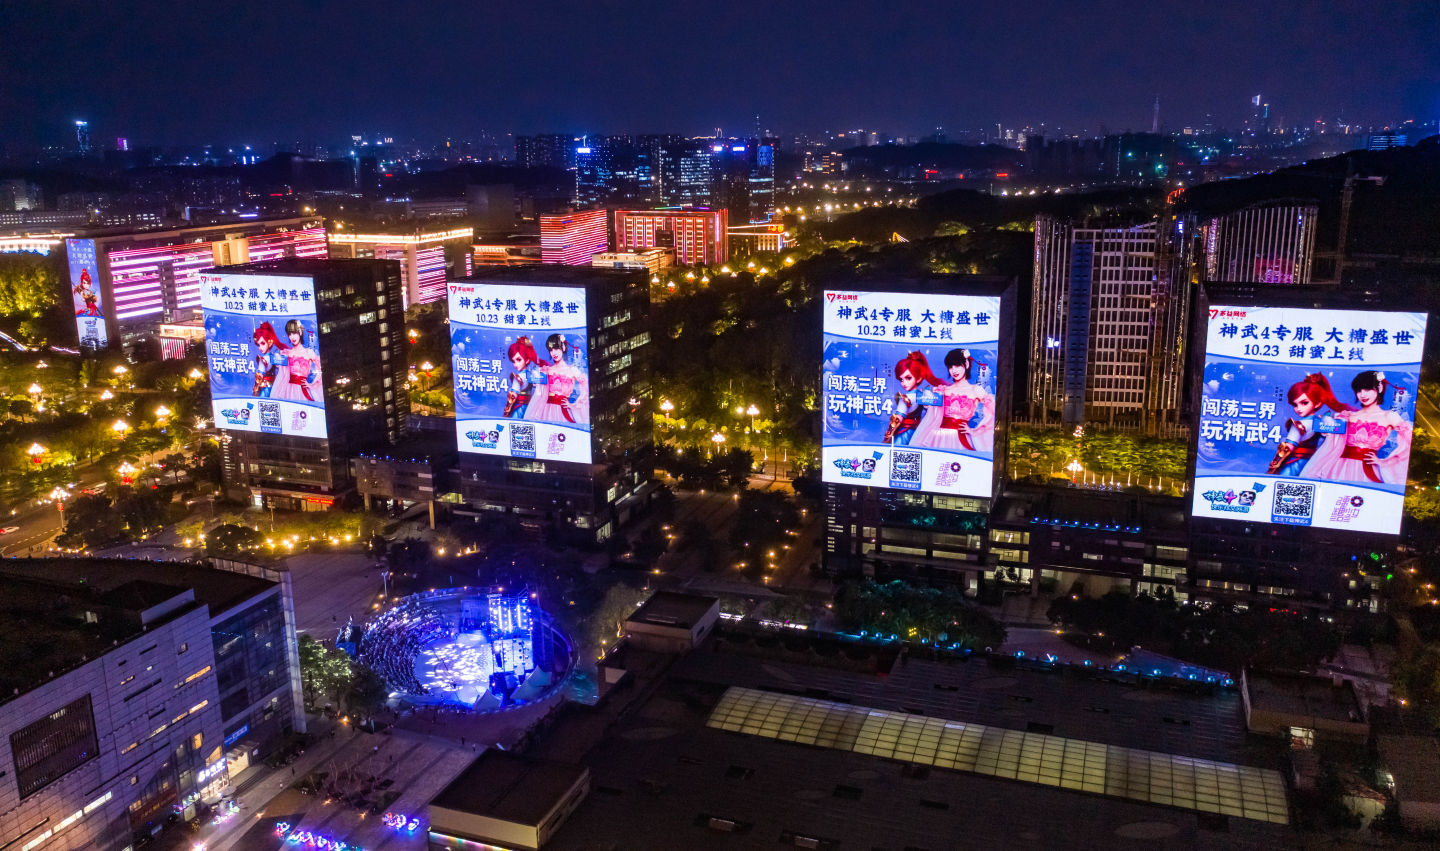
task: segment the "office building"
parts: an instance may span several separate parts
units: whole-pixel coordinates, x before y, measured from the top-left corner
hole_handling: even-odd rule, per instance
[[[0,654],[4,695],[0,724],[0,826],[0,842],[16,850],[91,848],[118,851],[143,845],[177,816],[188,822],[219,801],[221,790],[255,758],[268,756],[287,734],[305,731],[289,574],[253,568],[249,574],[169,562],[48,559],[9,561],[0,566],[0,594],[6,601],[6,640]]]
[[[598,268],[608,268],[644,271],[653,276],[662,274],[673,265],[674,251],[669,248],[652,248],[642,250],[603,252],[595,254],[592,259],[592,266]]]
[[[1316,205],[1286,203],[1264,203],[1202,221],[1198,225],[1204,248],[1204,280],[1211,282],[1235,282],[1294,285],[1309,284],[1311,279],[1318,214]]]
[[[731,256],[741,256],[757,253],[780,253],[790,247],[790,241],[784,223],[775,223],[740,225],[728,227]]]
[[[659,150],[659,196],[662,203],[668,205],[703,205],[709,203],[712,177],[712,146],[708,140],[663,143]]]
[[[515,136],[515,163],[522,168],[540,168],[571,169],[576,166],[576,148],[580,146],[580,137],[573,134],[542,134],[534,136]]]
[[[484,524],[508,515],[533,537],[591,545],[607,540],[639,513],[654,493],[654,451],[650,378],[649,279],[643,272],[541,265],[480,270],[470,278],[450,282],[450,327],[454,342],[455,424],[459,453],[459,491],[465,504],[455,512]]]
[[[594,254],[608,250],[609,244],[609,221],[608,212],[602,209],[540,216],[540,237],[542,263],[555,264],[578,266],[588,266]]]
[[[75,130],[75,135],[78,154],[83,157],[88,156],[91,152],[91,142],[88,121],[82,120],[77,120],[74,122]]]
[[[774,211],[774,181],[776,140],[768,139],[718,140],[711,146],[712,168],[709,206],[727,209],[731,221],[737,224],[769,221]]]
[[[0,180],[0,212],[16,212],[38,210],[43,206],[43,198],[39,186],[23,179]]]
[[[1038,423],[1069,424],[1097,422],[1132,428],[1179,422],[1185,366],[1183,350],[1190,295],[1189,279],[1172,248],[1172,228],[1184,229],[1181,220],[1166,220],[1164,232],[1156,219],[1070,221],[1044,215],[1037,218],[1035,237],[1035,265],[1031,307],[1027,393],[1027,416]]]
[[[254,506],[296,510],[324,510],[354,485],[350,459],[359,453],[394,444],[405,427],[409,404],[400,264],[392,260],[321,260],[285,259],[206,271],[206,320],[215,422],[221,428],[225,487],[230,497]],[[301,345],[307,375],[301,374],[288,346]],[[257,353],[271,358],[271,369],[262,373],[254,364]],[[227,293],[247,293],[246,301],[231,301]],[[288,302],[266,298],[272,294],[289,297]]]
[[[730,257],[728,239],[728,210],[685,209],[635,210],[615,210],[614,215],[615,246],[617,251],[645,250],[655,248],[673,248],[676,263],[683,265],[716,265],[726,263]]]
[[[241,221],[221,225],[153,231],[100,231],[67,240],[67,291],[79,285],[83,273],[87,278],[109,342],[122,344],[127,350],[155,336],[161,323],[193,319],[200,314],[200,273],[207,268],[286,257],[325,258],[328,254],[323,218],[305,218]]]
[[[332,259],[391,259],[399,261],[404,282],[403,299],[404,306],[430,303],[444,298],[446,278],[469,274],[469,255],[473,237],[473,227],[460,227],[437,231],[414,231],[379,233],[332,233],[328,235],[329,255]]]
[[[520,236],[484,242],[478,242],[472,246],[472,268],[487,266],[512,266],[538,264],[542,262],[542,249],[540,241],[533,235],[527,236]]]
[[[1404,147],[1408,145],[1408,135],[1400,133],[1372,133],[1367,136],[1366,150],[1377,151],[1397,147]]]
[[[821,477],[825,494],[824,567],[834,575],[904,577],[960,583],[977,582],[984,563],[987,522],[995,495],[1006,474],[1015,331],[1013,279],[939,275],[912,280],[879,279],[845,282],[843,289],[824,292],[821,406],[823,420]]]

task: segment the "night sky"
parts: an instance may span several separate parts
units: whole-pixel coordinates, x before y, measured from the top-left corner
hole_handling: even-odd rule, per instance
[[[819,2],[792,0],[526,2],[321,0],[78,2],[74,0],[0,0],[0,141],[17,146],[65,143],[74,118],[88,118],[98,146],[125,135],[132,144],[334,142],[352,133],[384,133],[406,141],[472,137],[481,130],[527,132],[753,132],[757,111],[764,127],[785,134],[860,127],[904,134],[1044,122],[1070,129],[1149,130],[1152,100],[1159,93],[1163,125],[1200,124],[1208,111],[1221,125],[1239,126],[1253,94],[1263,92],[1287,125],[1337,116],[1362,125],[1440,115],[1440,5],[1433,0],[1368,2],[1092,2],[1088,0]]]

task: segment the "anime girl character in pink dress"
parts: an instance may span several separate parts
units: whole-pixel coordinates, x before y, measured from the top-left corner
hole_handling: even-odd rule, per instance
[[[1412,426],[1394,411],[1383,408],[1389,385],[1383,372],[1367,371],[1358,374],[1351,383],[1359,408],[1339,413],[1337,417],[1345,421],[1345,432],[1343,440],[1338,435],[1326,440],[1300,474],[1300,478],[1335,481],[1366,482],[1385,484],[1404,484],[1412,440]],[[1388,441],[1393,432],[1396,438],[1396,448],[1383,459],[1376,454]]]
[[[1266,470],[1270,474],[1297,478],[1328,437],[1326,432],[1317,429],[1317,414],[1323,406],[1337,413],[1353,410],[1336,399],[1326,377],[1319,372],[1307,376],[1289,389],[1287,396],[1295,415],[1286,421],[1286,432]]]
[[[562,334],[552,334],[547,338],[546,347],[552,363],[540,365],[545,378],[546,393],[543,399],[533,400],[527,409],[524,418],[531,421],[561,422],[588,424],[588,400],[585,374],[569,360],[570,344]]]
[[[272,398],[298,400],[315,401],[320,382],[320,361],[315,350],[305,345],[306,332],[300,320],[291,318],[286,324],[285,328],[290,345],[284,350],[275,381]]]
[[[946,354],[945,363],[952,382],[940,388],[942,401],[940,418],[930,416],[923,419],[916,433],[915,445],[959,451],[989,451],[993,449],[993,431],[995,415],[994,397],[980,385],[972,384],[969,379],[975,362],[967,349],[954,349]],[[976,424],[970,425],[978,410],[982,418]]]

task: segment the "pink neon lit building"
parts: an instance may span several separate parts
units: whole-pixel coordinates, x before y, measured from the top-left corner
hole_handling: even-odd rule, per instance
[[[633,251],[660,247],[674,249],[675,261],[682,265],[713,265],[728,262],[728,210],[676,209],[645,211],[615,210],[616,251]]]
[[[542,262],[578,266],[589,266],[593,255],[608,250],[608,213],[604,209],[571,213],[540,216],[541,252]]]

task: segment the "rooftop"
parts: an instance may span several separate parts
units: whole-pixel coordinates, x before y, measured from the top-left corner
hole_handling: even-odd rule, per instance
[[[586,773],[584,767],[555,762],[530,759],[492,748],[485,751],[429,803],[434,806],[534,827],[553,809]]]
[[[135,583],[194,591],[197,603],[208,605],[213,617],[273,587],[275,583],[258,577],[182,562],[117,559],[0,559],[0,589],[8,588],[13,581],[40,581],[78,589],[90,588],[101,594],[116,592],[123,586]],[[145,593],[155,594],[155,588]]]
[[[717,603],[717,598],[706,596],[667,591],[658,591],[628,618],[627,622],[643,623],[660,626],[672,626],[688,630],[701,620]]]
[[[1280,673],[1259,673],[1246,670],[1244,681],[1252,706],[1259,710],[1347,723],[1360,723],[1364,720],[1363,708],[1349,680],[1341,680],[1338,685],[1328,678],[1304,674]]]
[[[490,283],[503,282],[536,285],[582,286],[598,282],[613,283],[625,283],[644,280],[638,271],[588,266],[571,266],[556,264],[531,264],[533,265],[482,267],[476,268],[470,277],[458,279],[458,283]]]
[[[732,646],[738,638],[724,633],[714,645],[641,673],[636,688],[614,691],[594,709],[561,720],[540,741],[541,752],[563,752],[590,767],[594,791],[546,846],[557,851],[582,851],[599,847],[672,847],[720,849],[774,845],[840,849],[989,849],[1010,847],[1112,849],[1144,839],[1168,847],[1277,847],[1294,843],[1283,798],[1272,800],[1274,768],[1245,736],[1238,695],[1229,690],[1206,696],[1137,688],[1049,672],[993,667],[979,660],[943,662],[911,659],[884,676],[782,660],[775,654],[752,655]],[[945,735],[935,736],[937,760],[928,765],[913,757],[927,729],[938,726],[991,747],[996,757],[1015,756],[1016,778],[959,763],[960,741],[948,766],[941,761]],[[829,718],[852,717],[877,729],[874,747],[843,749],[785,740],[784,732],[815,722],[823,729]],[[1174,806],[1176,793],[1215,798],[1210,812]],[[1050,745],[1066,747],[1057,764],[1061,783],[1046,786],[1038,775],[1054,768]],[[1084,784],[1098,779],[1117,788],[1123,775],[1126,795],[1084,791]],[[1086,758],[1075,786],[1066,777],[1072,749]],[[1242,815],[1248,805],[1268,820],[1226,814],[1237,802]],[[900,754],[912,727],[916,729],[911,755]],[[1105,753],[1105,768],[1089,765],[1090,754]],[[1031,762],[1037,778],[1015,782]],[[781,702],[804,712],[773,714]],[[779,738],[762,731],[773,720],[778,722]],[[1148,801],[1129,796],[1131,786],[1144,791]],[[584,728],[594,744],[573,740]],[[739,731],[720,729],[736,719]]]

